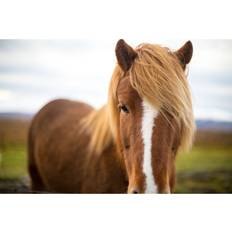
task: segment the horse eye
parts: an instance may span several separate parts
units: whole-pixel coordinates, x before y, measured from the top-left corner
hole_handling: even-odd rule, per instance
[[[174,152],[176,152],[176,147],[172,147],[172,152],[176,153]]]
[[[125,144],[125,148],[127,151],[130,147],[131,146],[127,144],[126,146]]]
[[[129,113],[129,111],[126,105],[122,104],[120,104],[119,107],[120,111],[123,111],[125,113]]]

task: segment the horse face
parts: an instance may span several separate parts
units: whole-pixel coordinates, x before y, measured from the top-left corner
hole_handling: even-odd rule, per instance
[[[138,55],[136,51],[122,40],[119,40],[115,50],[118,63],[124,73],[124,77],[120,80],[117,91],[120,113],[120,134],[129,182],[128,193],[148,193],[163,192],[168,193],[173,191],[175,179],[175,156],[180,144],[180,136],[181,132],[175,120],[168,113],[164,114],[159,113],[159,107],[155,107],[149,103],[146,99],[142,99],[130,83],[130,77],[132,80],[130,69]],[[192,56],[193,50],[192,44],[189,40],[185,45],[175,52],[173,52],[173,56],[178,60],[178,65],[180,64],[184,71]]]
[[[175,156],[178,146],[178,137],[175,128],[176,126],[170,117],[169,120],[170,124],[163,116],[159,114],[159,110],[150,105],[145,99],[141,99],[136,91],[133,89],[127,76],[120,81],[118,87],[117,92],[120,114],[120,136],[129,182],[128,193],[154,193],[163,192],[168,193],[172,191],[174,185],[175,173]]]

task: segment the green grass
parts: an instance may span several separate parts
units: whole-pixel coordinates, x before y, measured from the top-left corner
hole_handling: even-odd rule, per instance
[[[176,165],[178,172],[196,171],[201,171],[205,172],[212,171],[220,169],[232,171],[232,147],[223,147],[219,148],[213,147],[194,147],[190,153],[186,154],[179,154],[177,157]]]
[[[207,192],[216,193],[223,193],[228,192],[232,193],[232,146],[223,147],[201,146],[196,146],[189,154],[178,154],[176,162],[177,176],[176,193],[203,193]],[[9,143],[0,148],[0,179],[9,180],[19,179],[28,175],[26,165],[26,149],[24,144],[13,144]]]
[[[180,154],[177,158],[176,166],[177,168],[177,178],[176,193],[202,193],[206,192],[217,193],[232,193],[232,147],[203,147],[194,147],[190,153],[186,154]]]
[[[176,161],[177,177],[176,192],[181,193],[202,193],[207,192],[228,193],[232,193],[232,132],[206,131],[199,130],[196,134],[195,146],[191,152],[187,154],[179,154]],[[30,122],[30,120],[4,119],[0,119],[0,178],[2,185],[5,185],[8,179],[10,183],[16,182],[23,177],[28,175],[26,165],[26,148],[27,134]]]
[[[5,148],[0,148],[0,179],[17,179],[27,175],[26,162],[26,149],[24,145],[13,145],[9,144],[6,146],[3,147]]]

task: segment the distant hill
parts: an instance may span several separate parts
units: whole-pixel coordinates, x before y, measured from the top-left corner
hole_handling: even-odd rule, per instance
[[[216,131],[220,131],[231,132],[232,130],[232,122],[224,121],[208,120],[196,120],[197,128],[199,130],[203,130]]]
[[[7,112],[1,113],[0,111],[0,119],[10,119],[14,120],[12,119],[17,120],[30,120],[33,116],[34,114],[25,113],[11,112]]]
[[[218,131],[227,132],[232,132],[232,122],[225,121],[207,120],[196,120],[197,129],[200,130]],[[33,116],[34,114],[27,113],[9,112],[0,113],[0,119],[4,119],[21,120],[30,120]]]

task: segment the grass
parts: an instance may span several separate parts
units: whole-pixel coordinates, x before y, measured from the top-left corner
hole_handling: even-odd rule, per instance
[[[29,126],[29,120],[15,119],[10,119],[2,118],[0,121],[0,179],[16,179],[21,177],[27,175],[26,164],[26,145],[27,133]]]
[[[232,193],[232,133],[204,132],[198,132],[195,145],[191,152],[187,154],[179,154],[176,161],[177,177],[176,192],[179,193]],[[26,136],[28,128],[28,122],[18,120],[13,122],[7,121],[2,122],[0,119],[0,180],[10,180],[14,181],[28,175],[26,165]]]
[[[219,193],[232,192],[232,147],[221,148],[203,147],[194,147],[190,153],[186,154],[181,154],[177,156],[176,166],[177,170],[177,178],[176,193],[204,193],[208,192],[215,193]],[[1,150],[0,175],[0,179],[4,179],[11,180],[19,179],[27,175],[26,162],[26,152],[25,145],[10,145],[5,146],[4,150]]]
[[[0,179],[15,179],[20,178],[27,175],[26,162],[26,150],[24,145],[12,145],[12,147],[9,143],[9,145],[0,150]]]
[[[180,154],[177,158],[176,166],[177,168],[177,179],[176,192],[179,193],[204,193],[202,192],[211,193],[232,193],[232,146],[220,147],[205,147],[194,147],[192,151],[188,154]]]
[[[232,146],[230,147],[194,147],[192,151],[190,153],[186,154],[179,154],[177,157],[176,165],[178,172],[187,172],[193,170],[191,171],[200,172],[211,172],[220,169],[231,171],[232,171]]]

